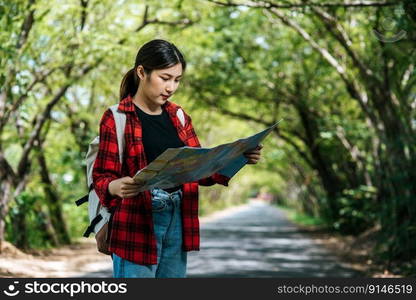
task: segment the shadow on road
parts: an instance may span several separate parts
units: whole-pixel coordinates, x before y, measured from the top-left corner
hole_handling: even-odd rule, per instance
[[[360,277],[361,273],[341,264],[332,253],[316,243],[296,226],[287,219],[283,211],[262,201],[252,201],[242,208],[201,225],[201,252],[188,252],[188,277],[213,277],[217,278],[226,277],[242,278],[291,277]],[[112,277],[112,269],[96,271],[84,274],[85,277]]]
[[[191,252],[188,257],[188,277],[326,277],[359,277],[361,273],[341,265],[334,256],[325,249],[315,243],[304,233],[286,218],[283,212],[277,208],[261,201],[253,201],[243,210],[209,223],[202,227],[201,234],[201,252]]]

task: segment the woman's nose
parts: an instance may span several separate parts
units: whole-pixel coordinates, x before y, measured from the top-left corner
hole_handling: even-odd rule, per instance
[[[169,82],[166,87],[167,94],[168,93],[172,93],[173,89],[174,89],[173,82]]]

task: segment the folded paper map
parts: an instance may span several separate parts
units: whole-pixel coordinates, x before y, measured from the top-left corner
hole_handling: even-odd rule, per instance
[[[231,178],[246,164],[248,160],[242,153],[252,150],[257,147],[260,143],[278,124],[281,120],[272,126],[252,136],[234,141],[235,142],[220,145],[213,148],[182,147],[178,148],[168,148],[159,156],[144,168],[138,171],[133,178],[137,182],[145,183],[139,191],[149,190],[155,187],[166,189],[180,185],[187,182],[191,182],[208,177],[216,173],[222,174]]]

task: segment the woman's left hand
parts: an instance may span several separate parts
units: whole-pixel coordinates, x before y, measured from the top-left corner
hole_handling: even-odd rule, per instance
[[[244,155],[248,160],[247,164],[256,164],[260,159],[261,153],[260,153],[263,146],[264,145],[260,144],[254,149],[247,152],[243,153]]]

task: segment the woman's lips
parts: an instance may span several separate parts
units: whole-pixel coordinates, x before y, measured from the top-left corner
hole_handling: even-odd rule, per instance
[[[160,95],[164,98],[162,99],[166,99],[165,100],[169,98],[171,95],[162,95],[164,94]]]

